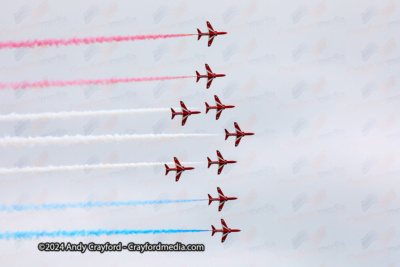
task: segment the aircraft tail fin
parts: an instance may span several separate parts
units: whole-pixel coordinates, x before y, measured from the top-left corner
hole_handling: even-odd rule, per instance
[[[174,119],[175,115],[176,115],[174,109],[172,108],[171,107],[172,115],[171,119]]]
[[[210,194],[208,194],[209,202],[208,206],[209,204],[210,206],[212,202],[211,198],[212,200],[212,198]]]
[[[199,41],[202,35],[200,34],[202,34],[200,30],[198,29],[197,28],[198,34],[198,39]]]
[[[216,228],[212,225],[211,224],[212,230],[212,237],[215,233]]]
[[[208,168],[210,168],[211,164],[211,159],[208,157],[207,156],[208,162]]]
[[[165,164],[166,170],[166,174],[164,175],[168,175],[168,174],[170,170],[170,169],[167,164]]]
[[[227,140],[229,136],[229,132],[225,129],[225,135],[226,133],[225,140]]]
[[[207,102],[205,102],[206,108],[206,114],[207,114],[210,108],[210,107]]]
[[[198,71],[196,71],[197,78],[196,82],[198,82],[200,79],[200,75]]]

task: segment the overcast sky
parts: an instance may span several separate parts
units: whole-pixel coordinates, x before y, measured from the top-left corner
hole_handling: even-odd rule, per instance
[[[0,212],[0,232],[91,229],[211,229],[211,224],[218,228],[223,217],[230,228],[239,228],[243,232],[230,234],[223,245],[220,232],[211,238],[211,232],[163,235],[144,235],[0,241],[0,259],[7,265],[31,265],[33,261],[49,265],[121,265],[131,264],[192,266],[208,264],[230,266],[387,266],[400,261],[399,215],[400,200],[397,180],[400,176],[399,50],[400,6],[399,1],[256,1],[170,1],[64,1],[41,1],[4,1],[0,13],[0,39],[13,41],[37,39],[148,34],[196,33],[196,28],[206,32],[206,20],[210,21],[215,29],[229,34],[216,37],[210,48],[205,37],[198,41],[196,36],[170,39],[44,48],[5,49],[0,51],[0,82],[138,77],[194,75],[196,70],[204,75],[207,62],[213,71],[228,76],[216,79],[208,91],[204,78],[197,84],[194,79],[123,84],[108,86],[62,87],[20,90],[1,90],[0,95],[0,114],[144,108],[177,108],[181,99],[189,109],[199,109],[203,114],[191,116],[183,128],[179,117],[172,120],[170,112],[127,116],[110,116],[54,120],[0,122],[1,136],[41,136],[121,134],[210,133],[218,136],[169,140],[100,143],[88,145],[45,145],[0,148],[1,168],[59,165],[152,162],[170,162],[175,155],[183,162],[201,162],[194,171],[185,172],[177,184],[173,174],[166,175],[163,167],[104,171],[84,171],[60,173],[0,176],[0,205],[108,201],[206,198],[208,193],[216,197],[218,185],[226,195],[239,198],[226,204],[221,213],[215,203],[202,202],[115,208],[70,209],[61,211]],[[91,253],[44,253],[37,250],[38,241],[169,243],[204,243],[207,251],[196,253]],[[255,136],[245,137],[236,148],[233,138],[224,141],[224,128],[233,131],[233,122],[238,122],[243,131],[255,132]],[[237,160],[238,164],[227,166],[219,176],[216,165],[207,170],[206,158],[216,159],[216,149],[228,160]],[[205,103],[214,104],[214,94],[223,102],[237,107],[223,112],[219,120],[215,121],[215,110],[205,114]]]

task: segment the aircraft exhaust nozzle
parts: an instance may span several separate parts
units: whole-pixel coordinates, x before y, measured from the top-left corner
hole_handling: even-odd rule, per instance
[[[225,135],[225,140],[227,140],[229,136],[229,132],[225,129],[226,137]]]
[[[212,237],[215,233],[216,228],[212,225],[211,224],[212,230]]]
[[[198,39],[199,41],[202,35],[200,34],[202,34],[200,30],[198,29],[197,28],[198,34]]]
[[[174,119],[175,115],[175,112],[173,108],[171,108],[172,114],[171,120]]]
[[[166,174],[164,175],[168,175],[168,174],[170,170],[168,166],[166,165],[168,164],[165,164],[166,170]]]
[[[208,102],[205,102],[206,108],[206,114],[207,114],[210,108],[210,106],[206,103]]]
[[[208,157],[207,156],[208,162],[208,168],[210,168],[211,164],[211,159]]]
[[[196,71],[197,78],[196,83],[200,80],[200,75],[198,71]]]
[[[213,198],[209,195],[211,194],[208,194],[209,200],[209,204],[207,205],[211,205],[212,201],[211,199]]]

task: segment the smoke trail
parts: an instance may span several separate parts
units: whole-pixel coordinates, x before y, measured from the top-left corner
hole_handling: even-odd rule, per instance
[[[121,235],[144,234],[171,234],[176,233],[199,232],[207,232],[212,230],[183,229],[160,229],[138,230],[107,230],[100,229],[96,230],[75,230],[69,231],[61,230],[49,232],[45,231],[41,231],[11,232],[0,233],[0,239],[7,239],[5,240],[14,239],[28,239],[44,237],[81,237],[109,235]]]
[[[56,166],[36,167],[14,168],[4,168],[0,169],[0,175],[23,174],[45,173],[58,172],[78,171],[91,170],[113,170],[129,168],[150,167],[160,166],[164,166],[164,164],[174,164],[171,162],[163,163],[160,162],[156,163],[131,163],[109,164],[102,164],[80,165],[74,165]],[[202,162],[185,162],[181,164],[198,164]]]
[[[51,46],[58,46],[62,45],[64,46],[86,44],[100,43],[117,42],[131,41],[144,40],[150,40],[172,38],[182,37],[189,36],[197,34],[169,34],[163,35],[146,35],[124,36],[102,37],[71,38],[69,39],[53,39],[37,40],[33,40],[14,42],[15,41],[0,42],[0,49],[9,48],[16,48],[27,47],[34,48],[32,47]]]
[[[32,145],[55,144],[73,144],[80,143],[89,144],[103,142],[114,142],[129,141],[151,139],[155,140],[170,139],[176,139],[194,137],[204,137],[217,136],[217,134],[142,134],[144,135],[135,134],[131,135],[127,134],[116,134],[112,135],[104,135],[92,136],[78,135],[72,136],[64,135],[66,136],[25,137],[10,137],[8,136],[0,139],[0,146],[6,147],[7,146],[21,146]]]
[[[82,111],[60,112],[52,112],[33,114],[19,114],[15,113],[7,114],[0,115],[0,121],[28,120],[47,119],[66,119],[79,117],[98,116],[123,115],[138,114],[148,113],[167,112],[171,110],[168,108],[150,108],[146,109],[129,109],[109,110],[87,111]]]
[[[161,204],[180,203],[184,203],[204,201],[209,199],[183,199],[179,200],[162,200],[140,201],[122,201],[100,202],[90,202],[92,201],[87,202],[67,203],[55,203],[36,205],[12,205],[8,206],[4,205],[0,206],[0,211],[4,211],[11,212],[15,211],[40,210],[62,210],[70,208],[87,208],[100,207],[98,208],[107,207],[114,207],[129,206],[146,205]]]
[[[154,77],[132,78],[118,78],[96,79],[90,79],[86,80],[82,79],[65,81],[59,80],[46,80],[34,82],[5,83],[0,83],[0,89],[16,89],[37,88],[41,88],[55,86],[61,87],[68,86],[74,86],[93,85],[91,84],[100,85],[104,85],[120,83],[138,82],[151,81],[172,80],[177,79],[191,78],[196,76],[165,76],[163,77]]]

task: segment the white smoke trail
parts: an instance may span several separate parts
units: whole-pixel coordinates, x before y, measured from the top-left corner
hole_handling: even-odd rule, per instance
[[[10,137],[8,136],[0,139],[0,146],[4,147],[9,146],[13,146],[17,147],[20,146],[33,145],[56,144],[73,144],[80,143],[89,144],[103,142],[114,142],[129,141],[151,139],[155,140],[170,139],[177,139],[195,137],[205,137],[218,136],[218,134],[145,134],[141,135],[137,134],[132,135],[126,134],[116,134],[112,135],[104,135],[92,136],[78,135],[72,136],[64,135],[66,136],[25,137]]]
[[[43,173],[60,172],[78,171],[99,170],[112,170],[132,168],[149,167],[164,166],[164,164],[173,164],[173,162],[157,162],[153,163],[130,163],[108,164],[73,165],[59,166],[33,167],[15,168],[0,168],[0,175],[25,174]],[[203,162],[182,162],[183,165],[200,164]]]
[[[49,119],[67,119],[80,117],[99,116],[122,115],[140,114],[149,113],[167,112],[171,110],[168,108],[151,108],[147,109],[129,109],[109,110],[87,111],[82,111],[60,112],[52,112],[33,114],[19,114],[15,113],[7,114],[0,115],[0,121],[28,120]]]

